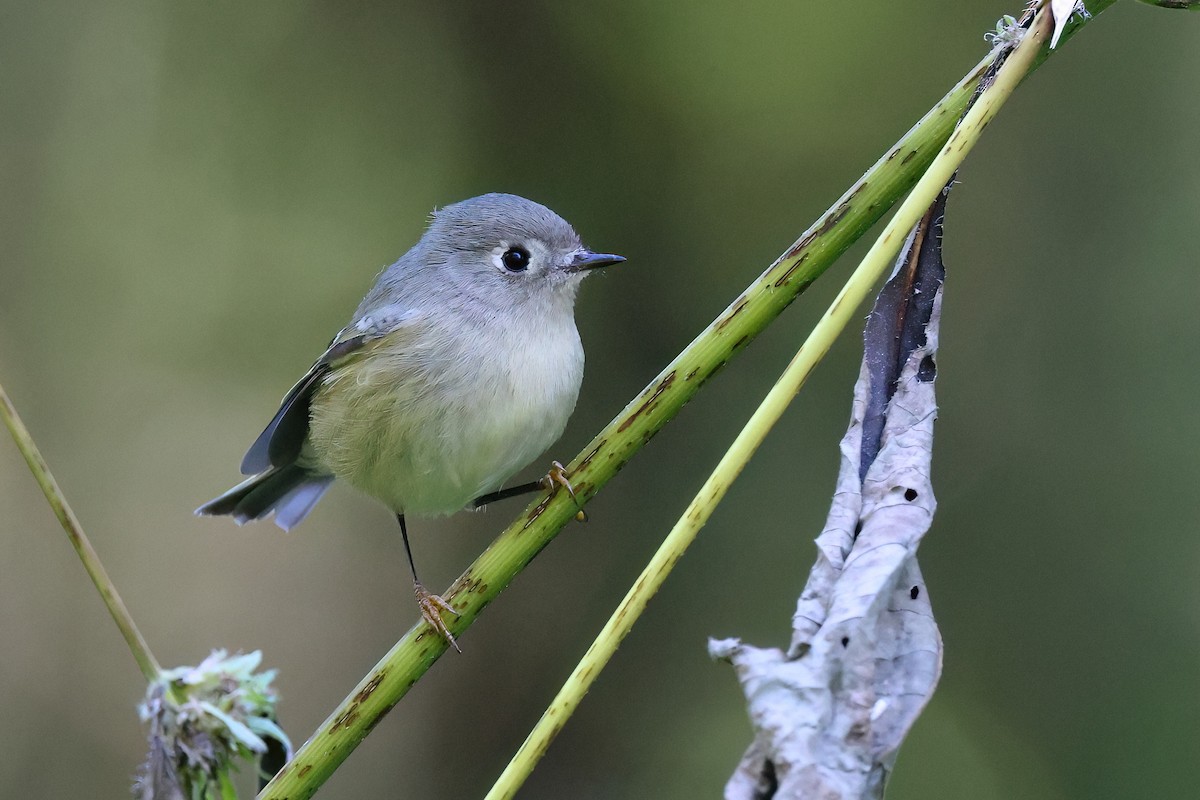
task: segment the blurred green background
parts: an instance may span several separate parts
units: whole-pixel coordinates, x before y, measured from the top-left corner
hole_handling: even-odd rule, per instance
[[[197,663],[213,647],[260,650],[281,673],[282,723],[300,743],[416,617],[399,537],[384,509],[341,487],[295,532],[192,518],[191,509],[236,481],[239,460],[281,396],[346,320],[378,270],[412,245],[432,207],[495,189],[531,196],[564,214],[592,247],[627,254],[629,263],[585,285],[578,312],[589,365],[574,421],[549,457],[568,458],[986,52],[982,33],[1019,4],[865,0],[857,3],[341,3],[90,4],[5,2],[0,11],[0,374],[163,664]],[[1200,555],[1196,397],[1200,247],[1200,18],[1125,1],[1100,16],[1019,91],[969,160],[948,211],[936,482],[940,508],[921,560],[946,644],[944,679],[899,759],[890,798],[1191,798],[1200,779]],[[828,502],[861,346],[852,332],[819,369],[526,786],[524,798],[716,797],[751,735],[732,670],[706,658],[709,634],[783,646]],[[567,529],[464,637],[465,655],[443,658],[326,785],[324,797],[481,797],[848,272],[844,260],[704,391],[591,505],[592,523]],[[0,440],[0,779],[9,798],[122,797],[142,752],[141,677],[14,448]],[[522,505],[413,524],[414,546],[428,584],[445,587]]]

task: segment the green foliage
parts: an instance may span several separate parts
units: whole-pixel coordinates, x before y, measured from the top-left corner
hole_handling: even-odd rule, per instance
[[[139,710],[142,720],[150,725],[148,756],[135,785],[135,795],[142,799],[185,798],[192,800],[213,800],[234,797],[230,773],[237,768],[237,761],[256,758],[267,751],[267,739],[275,739],[291,753],[290,741],[274,720],[277,697],[271,685],[277,671],[254,672],[261,662],[261,652],[228,656],[225,650],[214,650],[200,665],[164,671],[159,679],[151,683]]]

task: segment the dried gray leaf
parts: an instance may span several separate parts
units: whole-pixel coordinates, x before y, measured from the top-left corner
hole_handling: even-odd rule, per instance
[[[850,427],[841,443],[841,468],[826,525],[816,542],[819,555],[797,604],[790,651],[752,647],[734,639],[710,642],[710,654],[733,663],[747,699],[756,737],[724,790],[727,800],[879,798],[902,740],[934,691],[941,669],[941,642],[916,557],[917,547],[930,526],[935,508],[930,468],[936,406],[933,381],[941,302],[940,224],[946,198],[943,194],[911,234],[868,324],[866,353],[855,390]]]

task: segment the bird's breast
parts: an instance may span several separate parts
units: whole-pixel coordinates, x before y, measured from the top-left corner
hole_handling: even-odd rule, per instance
[[[582,377],[583,350],[572,318],[563,323],[530,328],[502,325],[491,331],[476,326],[445,326],[423,334],[416,342],[383,338],[331,375],[313,400],[309,441],[313,452],[326,469],[401,513],[448,514],[469,504],[474,498],[494,490],[558,439],[575,404]]]

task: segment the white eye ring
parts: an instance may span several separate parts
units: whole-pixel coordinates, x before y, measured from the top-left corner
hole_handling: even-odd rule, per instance
[[[537,241],[511,242],[503,239],[491,252],[491,259],[494,267],[502,273],[510,277],[535,272],[541,269],[547,257],[546,247]]]

